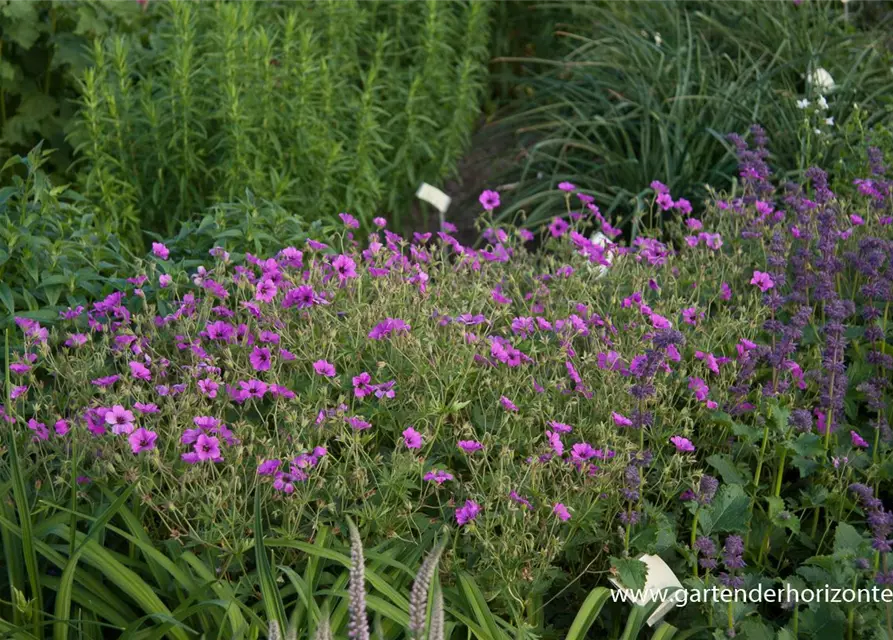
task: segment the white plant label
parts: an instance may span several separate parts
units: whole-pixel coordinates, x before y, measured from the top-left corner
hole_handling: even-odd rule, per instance
[[[451,198],[441,190],[426,183],[422,183],[418,189],[416,196],[420,199],[429,203],[435,207],[442,215],[446,212],[451,202]]]
[[[655,599],[658,594],[664,594],[659,605],[649,617],[646,622],[651,627],[660,622],[672,608],[676,607],[676,592],[683,589],[683,585],[675,574],[659,556],[653,555],[642,555],[637,559],[647,565],[647,577],[645,586],[640,590],[631,590],[623,586],[620,582],[613,578],[608,579],[618,590],[627,591],[627,600],[641,606],[647,605]]]

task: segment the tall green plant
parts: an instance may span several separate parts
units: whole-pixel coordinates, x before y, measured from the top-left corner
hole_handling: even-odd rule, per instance
[[[47,167],[55,174],[65,175],[71,158],[71,150],[65,143],[64,135],[74,113],[73,99],[77,96],[77,79],[89,64],[89,43],[94,37],[117,33],[139,33],[151,24],[154,12],[143,10],[137,2],[118,2],[111,0],[92,2],[65,2],[0,0],[0,161],[13,154],[24,154],[42,140],[55,149]]]
[[[156,8],[165,14],[148,46],[132,39],[108,38],[98,42],[92,54],[94,65],[83,77],[78,125],[71,136],[83,158],[81,182],[87,196],[100,202],[105,213],[136,233],[135,212],[144,228],[170,235],[180,222],[214,203],[238,198],[246,187],[260,197],[300,211],[306,219],[331,218],[345,208],[367,222],[375,215],[405,216],[420,180],[437,183],[452,173],[468,141],[482,97],[489,40],[489,4],[481,2],[431,2],[421,11],[409,11],[397,2],[353,3],[310,0],[297,4],[213,3],[199,4],[176,2]]]

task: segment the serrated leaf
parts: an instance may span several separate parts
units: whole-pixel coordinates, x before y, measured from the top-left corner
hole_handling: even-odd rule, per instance
[[[843,522],[838,525],[835,533],[833,551],[835,555],[850,552],[857,553],[864,542],[862,535],[850,524]]]
[[[773,634],[771,629],[760,619],[751,616],[745,619],[741,626],[741,633],[740,637],[746,640],[773,640]]]
[[[746,531],[750,500],[745,494],[743,488],[739,485],[727,485],[721,488],[710,508],[704,511],[699,522],[704,535],[710,535],[717,532],[742,532]]]
[[[792,445],[792,448],[798,456],[806,457],[818,455],[824,452],[824,446],[820,435],[812,433],[802,433],[797,438]]]
[[[805,478],[812,474],[819,466],[815,461],[805,458],[802,456],[795,456],[791,461],[792,466],[798,469],[801,478]]]
[[[643,589],[646,583],[648,570],[647,565],[643,562],[639,560],[631,558],[617,558],[612,556],[610,559],[612,569],[616,572],[616,578],[623,586],[629,589]]]
[[[727,454],[715,454],[708,457],[706,461],[720,474],[724,483],[731,484],[746,485],[747,481],[740,471]]]
[[[843,638],[845,634],[845,616],[838,606],[831,604],[823,604],[815,609],[804,609],[800,615],[799,632],[803,637],[812,638]]]

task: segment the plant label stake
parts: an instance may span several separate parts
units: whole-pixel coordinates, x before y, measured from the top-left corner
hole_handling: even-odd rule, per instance
[[[445,214],[451,202],[451,198],[441,190],[427,183],[422,183],[418,189],[416,195],[419,199],[427,202],[435,207],[439,213],[440,230],[444,231]]]
[[[608,579],[618,590],[626,591],[627,600],[639,606],[644,606],[656,600],[661,602],[646,621],[650,628],[660,622],[672,608],[677,607],[677,592],[684,587],[675,574],[659,556],[653,555],[642,555],[637,559],[647,566],[647,576],[645,585],[640,591],[627,588],[614,578]]]

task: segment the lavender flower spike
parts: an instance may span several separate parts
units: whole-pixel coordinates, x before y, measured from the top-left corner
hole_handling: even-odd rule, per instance
[[[425,622],[429,587],[435,573],[444,545],[438,545],[434,550],[430,552],[423,562],[414,580],[410,596],[409,611],[409,629],[412,638],[421,638],[425,630]]]
[[[348,520],[351,540],[351,565],[349,575],[349,604],[350,618],[348,628],[348,636],[355,640],[370,640],[370,635],[367,617],[364,569],[364,560],[362,544],[358,531],[352,521]]]

